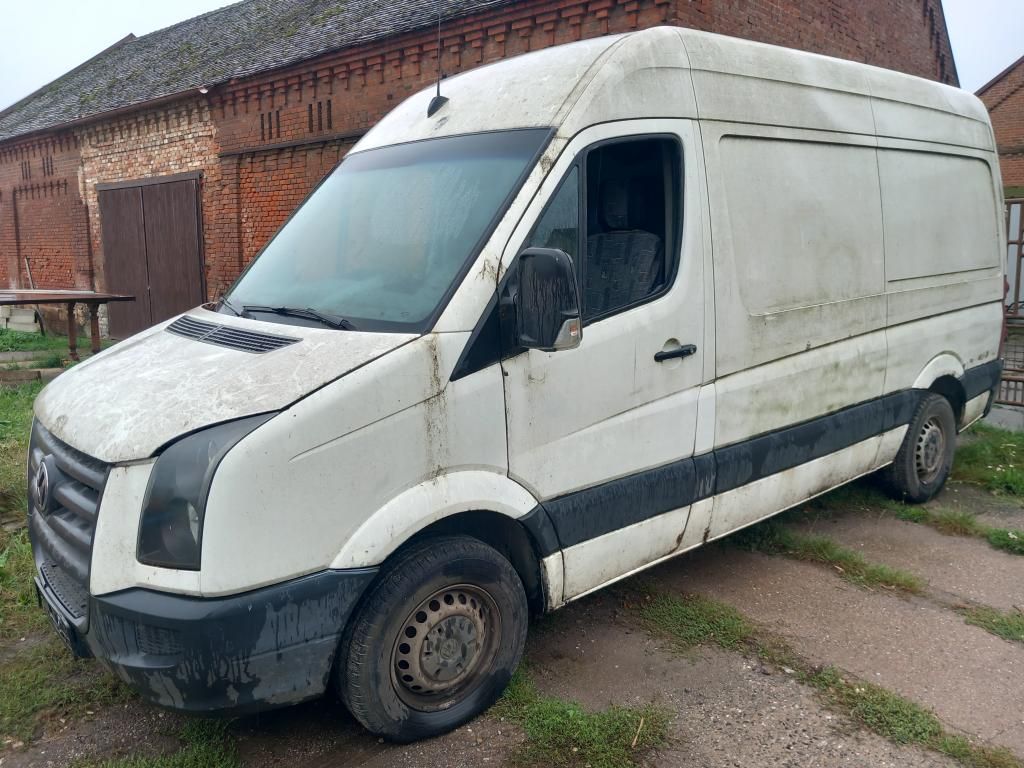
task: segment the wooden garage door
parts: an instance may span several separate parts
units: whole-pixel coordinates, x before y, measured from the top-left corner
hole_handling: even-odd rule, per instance
[[[109,304],[110,335],[115,338],[123,338],[176,315],[204,301],[203,269],[198,198],[198,176],[164,177],[98,186],[106,286],[109,291],[134,295],[136,302]]]

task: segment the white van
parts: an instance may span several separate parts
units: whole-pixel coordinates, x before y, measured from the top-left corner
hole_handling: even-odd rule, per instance
[[[660,28],[539,51],[444,80],[438,101],[431,89],[410,98],[381,121],[306,200],[222,300],[139,334],[67,372],[39,395],[30,454],[31,523],[40,594],[59,631],[80,654],[92,654],[154,703],[190,711],[259,709],[317,697],[333,684],[354,716],[373,732],[399,741],[453,729],[496,701],[521,658],[529,617],[882,468],[894,492],[914,502],[931,498],[948,477],[957,432],[984,414],[999,378],[1003,288],[1001,190],[992,132],[982,102],[964,91],[876,68],[684,29]]]

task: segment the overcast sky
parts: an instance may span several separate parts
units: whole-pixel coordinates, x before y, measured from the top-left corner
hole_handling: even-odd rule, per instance
[[[224,0],[45,0],[0,0],[0,17],[9,33],[0,47],[0,108],[7,106],[59,76],[131,32],[138,36],[227,4]],[[943,0],[961,86],[973,92],[1024,54],[1023,16],[1024,0]]]

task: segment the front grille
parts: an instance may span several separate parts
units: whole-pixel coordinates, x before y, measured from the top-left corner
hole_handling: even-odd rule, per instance
[[[33,425],[28,461],[29,507],[29,524],[37,570],[77,627],[84,630],[88,619],[88,594],[91,552],[100,498],[107,476],[108,465],[74,449],[58,439],[36,421]],[[46,465],[47,489],[40,508],[38,492],[33,488],[41,463]]]
[[[242,351],[259,354],[269,352],[301,341],[297,338],[270,334],[217,324],[184,315],[171,323],[166,330],[181,336],[199,341]]]

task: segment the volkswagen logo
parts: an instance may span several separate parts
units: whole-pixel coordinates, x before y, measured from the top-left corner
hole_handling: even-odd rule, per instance
[[[45,511],[49,502],[50,482],[45,461],[41,462],[33,478],[31,488],[33,501],[37,509],[41,512]]]

